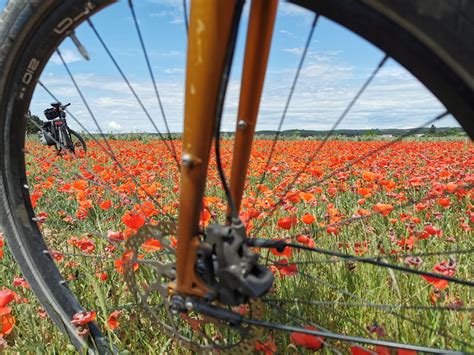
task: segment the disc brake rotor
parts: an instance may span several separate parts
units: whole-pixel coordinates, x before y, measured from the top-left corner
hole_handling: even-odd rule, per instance
[[[145,225],[126,241],[127,255],[123,260],[125,281],[137,304],[150,320],[166,335],[193,351],[200,352],[218,349],[220,353],[231,352],[249,353],[255,349],[255,341],[262,336],[263,329],[246,325],[232,326],[218,319],[198,314],[192,310],[191,303],[188,312],[174,314],[171,310],[169,284],[175,280],[175,252],[171,236],[176,235],[176,225],[171,222],[162,222],[158,225]],[[264,304],[258,299],[252,299],[241,309],[254,319],[263,319],[264,313]],[[140,252],[144,243],[152,239],[158,241],[160,246],[159,252],[153,254],[153,258],[145,259]],[[238,341],[219,343],[221,335],[220,330],[234,332],[239,337]],[[193,333],[199,335],[204,344],[192,339]],[[140,273],[147,274],[148,277],[140,278]],[[206,330],[212,331],[214,336],[210,335]],[[221,306],[215,302],[213,306]]]

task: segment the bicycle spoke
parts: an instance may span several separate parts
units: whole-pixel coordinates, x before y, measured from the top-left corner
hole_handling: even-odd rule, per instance
[[[413,257],[438,256],[446,256],[468,254],[474,254],[474,249],[467,249],[465,250],[458,250],[438,252],[424,253],[415,253],[389,254],[382,254],[374,256],[364,257],[361,259],[376,261],[382,258],[391,259]],[[309,261],[295,261],[291,264],[301,265],[305,265],[314,264],[312,265],[321,264],[331,264],[352,261],[349,257],[347,259],[343,259],[339,258],[335,259],[321,259]],[[277,261],[270,261],[265,264],[268,265],[270,264],[278,266],[285,266]]]
[[[49,254],[49,255],[53,254],[62,256],[67,257],[77,258],[77,257],[89,259],[99,259],[105,261],[114,261],[118,259],[116,258],[112,258],[111,256],[105,255],[92,254],[82,253],[70,253],[59,251],[54,251],[54,252],[47,250],[43,250],[44,255],[45,254]]]
[[[309,159],[307,161],[305,165],[295,177],[289,185],[287,189],[289,192],[303,172],[307,169],[324,147],[326,143],[360,97],[370,84],[389,58],[386,53],[382,59],[351,101],[336,121],[328,133],[316,149],[314,155]],[[263,184],[271,159],[275,146],[275,139],[270,152],[270,156],[265,167],[264,172],[258,186]],[[284,117],[286,114],[287,107],[285,107],[284,116],[283,116],[276,134],[276,139],[277,139],[283,123]],[[308,42],[302,55],[305,55],[309,42]],[[258,189],[256,199],[257,199],[260,191]],[[312,30],[314,30],[315,23],[314,22]],[[317,16],[314,21],[317,22]],[[303,65],[301,61],[299,65]],[[289,103],[287,100],[287,106]],[[294,84],[296,84],[295,80]],[[254,209],[254,205],[252,209]]]
[[[10,246],[34,292],[43,296],[45,309],[62,321],[74,344],[91,343],[134,351],[142,345],[165,352],[184,345],[192,352],[252,352],[323,352],[340,354],[359,351],[370,354],[403,352],[460,353],[429,346],[474,351],[469,327],[474,310],[470,286],[474,286],[469,263],[474,248],[469,237],[472,213],[470,176],[472,145],[462,142],[459,130],[435,126],[450,114],[445,108],[421,126],[409,129],[388,126],[401,116],[389,111],[391,104],[398,105],[404,117],[419,113],[430,102],[413,91],[414,105],[400,101],[414,89],[389,59],[398,60],[440,98],[446,76],[431,79],[424,77],[439,57],[420,71],[419,65],[427,52],[402,53],[375,37],[383,50],[360,77],[353,76],[368,59],[345,42],[346,33],[324,40],[319,34],[330,34],[330,23],[321,18],[335,9],[295,1],[313,16],[296,24],[291,32],[284,30],[291,20],[286,12],[276,26],[261,8],[242,20],[249,30],[256,23],[267,30],[257,34],[257,40],[279,31],[284,38],[273,43],[276,50],[297,55],[281,55],[267,73],[272,93],[284,92],[273,136],[267,137],[268,131],[255,132],[255,145],[249,156],[245,198],[239,195],[239,210],[235,207],[226,176],[236,146],[226,139],[240,138],[222,127],[226,91],[239,87],[229,80],[245,0],[235,0],[224,23],[231,26],[228,37],[210,30],[202,15],[209,16],[222,5],[219,0],[193,4],[194,24],[189,25],[188,0],[158,4],[158,10],[151,12],[151,6],[128,0],[124,8],[116,7],[109,16],[121,14],[132,19],[131,38],[140,49],[124,48],[141,57],[150,81],[143,91],[131,74],[101,27],[112,19],[92,16],[103,8],[85,4],[85,13],[75,19],[78,8],[39,6],[39,15],[71,13],[72,23],[40,24],[35,16],[18,39],[28,40],[32,28],[56,30],[56,34],[36,49],[20,51],[15,45],[5,58],[18,58],[18,65],[10,65],[12,78],[20,81],[24,103],[6,95],[13,107],[6,106],[5,132],[20,133],[19,146],[5,138],[16,150],[5,149],[15,163],[17,148],[24,144],[24,156],[20,152],[20,184],[15,194],[6,189],[4,198],[12,218],[6,231],[19,230]],[[196,43],[187,43],[200,64],[202,51],[219,40],[225,53],[219,86],[202,91],[202,77],[188,85],[188,95],[197,95],[186,108],[190,113],[205,102],[217,105],[209,115],[213,131],[204,152],[189,157],[190,168],[186,177],[179,176],[185,146],[178,141],[163,81],[183,72],[171,56],[183,52],[167,46],[183,34],[182,18],[187,36],[197,34]],[[144,133],[126,134],[115,121],[108,124],[118,134],[106,133],[90,93],[75,72],[76,50],[88,61],[88,54],[74,33],[82,22],[110,69],[146,117]],[[37,77],[43,75],[48,85],[57,87],[70,80],[96,127],[86,117],[82,124],[65,106],[56,111],[66,113],[84,130],[77,133],[66,125],[42,125],[39,116],[29,118],[38,129],[50,130],[53,140],[40,141],[53,146],[42,150],[29,123],[23,140],[23,120],[11,121],[25,107],[38,108],[48,96],[28,84],[29,74],[55,101],[60,102]],[[163,77],[153,67],[152,42],[147,42],[146,28],[158,17],[163,20],[157,29],[168,34],[163,48]],[[182,181],[201,200],[193,218],[183,215]],[[29,224],[39,241],[27,239],[29,230],[16,215],[11,202],[23,197]],[[319,121],[310,126],[308,119],[332,108],[338,108],[326,132],[318,132]],[[190,150],[202,151],[195,122],[184,120]],[[419,144],[427,138],[443,135],[446,130],[460,142]],[[181,290],[180,286],[184,268],[193,271],[198,279]],[[98,320],[76,326],[76,314],[85,309]],[[198,252],[187,260],[177,260],[176,249],[185,250],[188,243]],[[367,97],[391,80],[396,81],[386,96]],[[434,124],[427,137],[396,144]],[[192,80],[200,66],[187,65],[185,75]],[[262,115],[271,115],[278,102],[270,100],[269,108],[260,108]],[[63,37],[70,36],[76,48],[60,48]],[[448,108],[465,97],[460,91],[447,101]],[[349,138],[362,132],[352,124],[366,125],[367,137]],[[344,144],[338,136],[339,132],[349,140],[374,142]],[[249,86],[250,97],[261,97],[260,88]],[[379,142],[378,133],[394,137],[390,142]],[[350,19],[347,29],[358,29],[358,20]],[[202,180],[196,185],[193,175],[203,170]],[[22,292],[23,281],[16,279],[12,285]],[[17,173],[5,174],[5,187]],[[182,233],[194,218],[194,231]],[[245,53],[255,38],[250,30]],[[99,106],[113,105],[114,98],[107,98]],[[72,132],[84,149],[75,149]],[[329,73],[333,86],[322,85]],[[286,90],[278,85],[288,74]],[[343,39],[341,48],[332,48],[332,43]],[[260,64],[253,57],[244,67]],[[312,92],[323,98],[311,103]],[[390,23],[395,35],[400,23]],[[293,109],[299,118],[290,124]],[[322,48],[313,49],[315,36]],[[57,55],[47,64],[54,47]],[[174,223],[180,216],[179,234]],[[294,97],[303,88],[301,101]],[[417,49],[416,40],[406,48]],[[343,103],[336,99],[348,93]],[[50,278],[40,273],[52,270]],[[468,128],[463,115],[459,122]],[[238,244],[237,252],[227,248]],[[106,89],[94,87],[99,94]]]
[[[419,321],[410,318],[406,316],[391,309],[383,309],[383,311],[389,314],[393,315],[398,318],[409,322],[412,324],[422,327],[424,329],[443,335],[443,337],[453,340],[462,345],[472,347],[472,345],[460,339],[456,338],[452,336],[446,331],[442,329],[437,329],[430,327],[423,323]],[[320,284],[330,288],[341,294],[357,300],[364,303],[371,303],[368,299],[359,296],[346,290],[341,289],[341,288],[318,277],[313,276],[303,272],[300,272],[300,275],[306,278],[319,283]]]
[[[404,344],[388,341],[350,336],[339,334],[312,330],[274,323],[261,321],[253,319],[244,318],[240,322],[260,327],[288,332],[296,332],[309,335],[317,336],[321,336],[329,338],[348,342],[365,344],[388,347],[390,348],[401,349],[423,352],[427,352],[435,354],[462,354],[459,352],[452,352],[448,350],[438,349],[421,346]]]
[[[281,133],[282,128],[297,84],[309,47],[319,19],[319,14],[316,14],[313,21],[298,65],[286,102],[282,115],[279,121],[278,127],[273,140],[263,173],[260,179],[258,186],[262,185],[266,178],[267,171],[271,163],[278,139]],[[256,201],[259,195],[260,190],[258,190],[254,200]],[[255,201],[251,209],[253,210],[255,206]],[[251,219],[250,217],[249,223]]]
[[[397,304],[388,304],[366,303],[343,302],[335,301],[308,300],[294,299],[277,299],[271,298],[269,299],[265,299],[265,301],[273,304],[286,303],[303,304],[319,306],[338,306],[349,307],[372,308],[376,308],[384,310],[389,310],[393,309],[400,310],[410,310],[433,311],[462,312],[474,312],[474,307],[464,307],[462,306],[458,307],[454,305],[450,306],[417,306]]]
[[[167,132],[168,137],[170,142],[172,153],[175,158],[177,165],[178,171],[180,171],[180,165],[178,160],[176,151],[175,146],[172,139],[167,119],[158,89],[149,58],[142,35],[137,17],[136,16],[133,4],[133,0],[128,1],[132,15],[137,32],[142,50],[147,66],[150,77],[152,81],[155,94],[162,116]],[[153,120],[152,123],[156,131],[159,131]]]
[[[272,308],[276,308],[291,318],[298,321],[299,322],[304,322],[304,324],[308,324],[316,328],[321,331],[330,332],[329,330],[313,322],[312,321],[308,323],[308,321],[302,317],[294,314],[288,311],[282,307],[276,302],[273,302],[273,300],[264,300],[263,302],[269,304]],[[322,340],[322,343],[330,349],[335,353],[342,354],[339,350],[334,347],[326,340]],[[354,324],[355,322],[351,319],[346,317],[345,319],[350,322]],[[301,327],[301,324],[297,326]],[[377,353],[373,352],[371,353],[375,354]]]
[[[316,234],[325,231],[329,227],[339,227],[346,226],[356,221],[361,221],[369,219],[374,218],[375,214],[369,214],[371,215],[366,215],[351,217],[338,222],[329,224],[323,227],[317,228],[312,231]],[[436,196],[428,196],[424,198],[414,201],[409,201],[406,203],[400,204],[393,209],[393,211],[399,210],[408,207],[413,206],[419,203],[423,203],[440,197],[440,195]],[[472,188],[474,185],[470,184],[465,185],[461,188]]]
[[[334,333],[307,329],[298,327],[275,323],[247,318],[233,312],[213,307],[206,304],[197,303],[195,306],[195,310],[200,313],[211,316],[215,316],[220,313],[220,317],[228,320],[235,324],[243,323],[267,329],[280,330],[286,332],[294,332],[321,337],[356,343],[384,346],[390,348],[411,350],[415,351],[428,352],[436,354],[461,354],[458,352],[452,352],[442,349],[441,350],[422,346],[413,345],[398,343],[390,341],[371,339]]]
[[[135,98],[139,104],[145,114],[162,141],[173,156],[179,171],[179,166],[180,166],[178,158],[175,152],[168,145],[165,138],[161,132],[156,125],[145,106],[128,79],[125,75],[118,63],[112,54],[90,19],[88,17],[87,21],[97,38],[106,52],[116,68],[119,72],[124,81]]]
[[[52,252],[48,250],[43,250],[43,253],[48,254],[59,254],[62,256],[75,258],[77,257],[89,259],[99,259],[107,261],[115,261],[120,260],[121,256],[115,257],[108,255],[104,255],[85,253],[69,253],[60,251],[56,251]],[[138,264],[157,265],[157,261],[153,259],[137,259]],[[163,255],[173,255],[172,253],[163,252],[158,255],[160,256]]]
[[[185,24],[186,34],[188,33],[189,29],[189,23],[188,18],[187,5],[186,0],[182,0],[183,8],[184,24]]]
[[[74,173],[73,176],[86,181],[104,189],[116,195],[122,202],[126,202],[120,193],[111,188],[106,184],[101,183],[93,179],[101,180],[103,181],[99,176],[90,170],[83,164],[81,166],[85,169],[87,173],[93,175],[94,179],[88,178],[81,174]],[[35,158],[40,160],[45,161],[54,166],[60,170],[65,173],[64,168],[58,164],[47,159],[35,155],[26,150],[25,149],[25,154],[29,154]],[[126,196],[137,203],[148,224],[150,221],[143,209],[141,205],[136,191],[134,191],[134,196]],[[76,161],[80,159],[74,154],[70,152],[66,148],[63,144],[58,141],[53,137],[50,137],[54,142],[62,147],[66,150],[67,154],[71,155]],[[36,122],[32,121],[32,122],[37,128],[42,129]],[[160,204],[156,205],[160,208],[159,205]],[[142,188],[146,192],[147,191]],[[103,151],[107,152],[106,150]]]
[[[83,102],[87,108],[92,118],[100,133],[100,134],[106,145],[107,149],[93,136],[91,132],[84,127],[77,118],[68,111],[67,112],[80,127],[85,130],[85,131],[99,146],[115,163],[123,173],[135,183],[156,206],[162,210],[163,209],[160,203],[144,189],[140,182],[128,172],[118,160],[105,135],[102,131],[99,124],[94,115],[81,91],[68,67],[61,55],[61,59],[70,77],[73,82],[76,89],[80,94],[81,98]],[[46,90],[46,91],[54,100],[59,101],[53,93],[40,81],[38,81],[39,85]],[[134,191],[136,201],[140,201],[136,191]],[[169,215],[166,216],[171,220],[175,220],[175,218]]]
[[[464,249],[460,250],[423,253],[381,254],[377,256],[363,257],[341,253],[338,254],[346,256],[342,257],[330,253],[334,252],[326,249],[322,254],[339,258],[336,260],[327,260],[327,259],[307,261],[296,261],[292,264],[313,264],[334,263],[352,261],[366,262],[368,263],[377,264],[382,259],[387,259],[414,257],[453,255],[470,254],[474,252],[474,249]],[[247,240],[247,245],[257,247],[275,248],[276,247],[282,248],[286,243],[279,241],[273,241],[270,239],[251,238]],[[320,232],[324,232],[327,227],[335,227],[346,226],[355,221],[372,217],[372,215],[369,216],[352,217],[337,223],[333,223],[326,226],[314,229],[313,234],[315,235]],[[438,198],[440,196],[429,196],[420,200],[398,205],[397,209],[416,204],[421,202],[425,202],[431,199]],[[399,271],[404,271],[409,272],[414,269],[400,267]],[[469,184],[461,187],[463,188],[469,188],[473,186]],[[300,245],[301,249],[310,250],[306,247]],[[267,251],[266,265],[269,264]],[[389,264],[385,264],[385,267],[391,268]],[[425,273],[420,272],[420,276]],[[292,244],[296,246],[300,244]],[[415,271],[412,273],[416,273],[419,271]],[[275,262],[272,263],[276,266]]]
[[[299,190],[306,192],[317,184],[321,184],[337,174],[345,171],[351,168],[355,164],[362,161],[367,158],[374,155],[383,150],[384,150],[406,138],[415,134],[423,128],[440,120],[449,115],[449,112],[445,111],[421,125],[406,132],[396,139],[385,144],[380,147],[373,150],[361,157],[351,161],[341,168],[335,170],[331,173],[318,180],[310,185]],[[255,233],[257,235],[261,230],[265,224],[277,209],[284,202],[287,195],[303,172],[304,170],[301,170],[284,191],[282,195],[261,222]],[[313,160],[314,156],[307,160],[306,167],[303,169],[306,169]]]
[[[437,273],[422,271],[411,268],[384,262],[380,260],[384,258],[382,255],[375,259],[371,259],[343,253],[330,250],[293,243],[282,242],[279,247],[283,246],[313,252],[320,254],[336,257],[347,260],[352,261],[370,264],[380,267],[387,268],[407,273],[410,273],[422,276],[426,276],[468,286],[474,286],[474,281],[470,281],[456,278]]]

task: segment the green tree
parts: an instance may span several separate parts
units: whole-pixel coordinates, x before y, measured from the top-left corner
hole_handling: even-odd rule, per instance
[[[432,134],[436,133],[436,127],[433,123],[433,126],[432,124],[429,131],[431,135]]]
[[[380,130],[378,129],[370,129],[372,130],[365,131],[362,135],[362,136],[367,137],[375,137],[379,135],[380,135]]]
[[[26,129],[27,134],[32,134],[38,132],[39,130],[38,126],[42,127],[43,123],[43,121],[36,115],[31,115],[30,112],[27,116]]]

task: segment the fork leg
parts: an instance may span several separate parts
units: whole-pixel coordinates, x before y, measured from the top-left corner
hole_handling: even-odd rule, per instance
[[[254,134],[267,65],[277,8],[278,0],[252,0],[247,37],[241,87],[232,165],[230,185],[231,194],[237,210],[240,210],[242,198]]]
[[[200,214],[213,135],[215,114],[217,106],[219,86],[224,69],[225,57],[236,4],[236,0],[192,0],[189,25],[186,75],[184,131],[182,146],[182,153],[180,199],[178,223],[178,236],[176,270],[176,285],[170,285],[172,293],[177,292],[183,294],[202,296],[207,292],[207,288],[195,273],[196,251],[200,243],[198,238]]]

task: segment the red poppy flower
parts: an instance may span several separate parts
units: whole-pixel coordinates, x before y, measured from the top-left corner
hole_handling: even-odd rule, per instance
[[[277,261],[276,260],[275,267],[279,270],[281,278],[282,277],[287,276],[292,276],[297,274],[298,272],[297,265],[293,263],[291,264],[289,263],[287,259],[281,259]]]
[[[369,171],[364,171],[362,175],[363,179],[370,182],[370,181],[374,181],[376,177],[377,176],[373,173]]]
[[[119,327],[120,323],[117,319],[121,316],[121,312],[117,310],[115,310],[109,315],[108,320],[108,324],[110,329],[113,330],[117,329]]]
[[[305,244],[312,248],[316,245],[315,244],[314,239],[311,238],[305,235],[298,235],[296,238],[299,243]]]
[[[359,188],[358,191],[359,194],[365,197],[369,197],[371,195],[372,191],[372,189],[368,188]]]
[[[446,190],[451,193],[455,192],[457,190],[458,186],[458,185],[452,182],[451,182],[446,185]]]
[[[112,204],[111,200],[105,200],[107,201],[103,201],[99,206],[102,210],[108,210],[112,205]]]
[[[436,288],[440,290],[444,290],[448,285],[448,281],[443,279],[440,279],[438,278],[425,275],[422,275],[422,276],[425,280],[431,284]]]
[[[270,355],[276,353],[277,349],[277,347],[275,343],[271,337],[270,339],[269,339],[265,341],[256,340],[255,345],[255,350],[258,351],[266,353],[264,354],[266,355]]]
[[[18,276],[14,278],[12,285],[15,287],[22,287],[26,289],[28,289],[30,288],[28,283],[27,283],[23,277],[20,277]]]
[[[96,317],[96,312],[94,311],[84,311],[74,314],[71,323],[76,326],[83,326],[89,323],[94,321]]]
[[[301,219],[302,222],[306,224],[311,224],[316,220],[314,216],[311,214],[308,213],[304,215]]]
[[[206,208],[202,210],[200,216],[200,223],[205,227],[207,227],[211,220],[212,215],[211,214],[207,208]]]
[[[124,240],[124,234],[121,232],[117,232],[109,230],[107,234],[107,238],[111,241],[120,242]]]
[[[359,346],[351,346],[350,350],[352,355],[372,355],[373,353],[373,351],[369,350]]]
[[[274,248],[270,248],[271,253],[277,256],[281,256],[290,257],[292,254],[292,248],[288,247],[286,247],[282,249],[284,250],[279,251],[278,249]],[[276,241],[282,239],[273,239]]]
[[[391,204],[377,203],[377,204],[373,206],[373,210],[377,213],[381,214],[384,216],[386,216],[391,213],[394,208]]]
[[[291,217],[283,217],[278,220],[278,227],[279,227],[286,230],[292,229],[291,228],[295,223],[295,219]]]
[[[131,263],[133,259],[134,251],[132,250],[128,250],[122,255],[121,259],[118,259],[114,261],[115,268],[120,274],[124,274],[125,272],[125,267]],[[132,270],[134,271],[138,270],[139,266],[137,262],[132,265]],[[138,254],[137,259],[143,259],[144,255],[139,255]]]
[[[14,300],[17,295],[16,294],[16,293],[6,288],[2,290],[0,290],[0,308],[4,307],[12,301]]]
[[[144,244],[142,244],[143,251],[144,250],[147,252],[153,252],[158,251],[162,249],[161,243],[157,240],[153,238],[149,238]]]
[[[437,204],[441,206],[446,208],[450,206],[451,202],[449,198],[447,197],[443,198],[441,198],[437,200]]]
[[[290,336],[290,341],[295,344],[311,350],[318,350],[322,347],[325,338],[321,336],[317,336],[298,332],[293,332]],[[304,329],[313,330],[319,330],[313,326],[308,326]]]
[[[145,223],[145,219],[142,214],[138,214],[134,212],[127,212],[122,218],[122,222],[128,227],[132,229],[138,229],[144,225]]]
[[[0,309],[0,338],[4,337],[6,335],[10,334],[12,331],[16,321],[15,317],[10,314],[12,308],[8,307],[3,307],[1,308]]]
[[[83,191],[84,190],[88,187],[88,182],[85,180],[78,180],[73,183],[73,186],[75,189]]]

